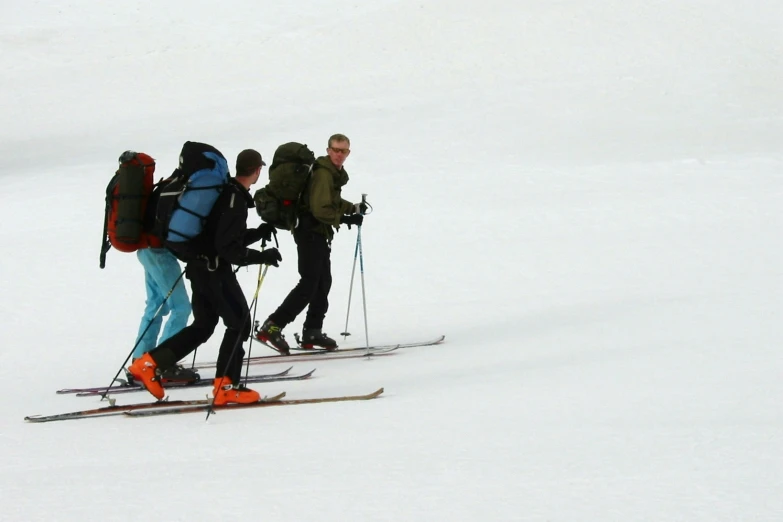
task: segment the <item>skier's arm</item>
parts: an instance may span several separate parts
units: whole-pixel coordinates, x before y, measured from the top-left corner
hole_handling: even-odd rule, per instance
[[[310,188],[310,211],[317,220],[330,225],[337,226],[340,224],[340,216],[350,211],[349,209],[353,207],[351,203],[341,199],[336,205],[332,199],[333,183],[331,175],[326,169],[316,169],[313,173]]]
[[[351,214],[355,213],[355,204],[347,200],[343,199],[341,199],[341,204],[342,214]]]
[[[262,239],[265,236],[257,229],[247,229],[243,237],[243,245],[246,246],[253,244]]]
[[[247,212],[240,212],[235,208],[228,208],[221,216],[218,222],[215,237],[215,247],[219,256],[232,264],[241,266],[261,263],[261,252],[256,250],[246,248],[246,236],[249,232],[246,227]]]

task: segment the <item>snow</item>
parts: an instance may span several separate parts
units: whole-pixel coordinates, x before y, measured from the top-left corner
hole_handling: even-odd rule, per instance
[[[274,521],[416,520],[623,521],[777,521],[783,516],[782,312],[783,86],[783,6],[772,0],[710,2],[430,0],[251,2],[5,0],[0,8],[0,159],[0,289],[0,376],[5,388],[0,428],[3,467],[1,520],[222,520],[235,517]],[[107,384],[132,347],[145,299],[141,267],[134,256],[110,251],[105,271],[97,269],[104,189],[123,150],[137,149],[157,157],[159,176],[172,171],[184,140],[209,141],[233,160],[240,150],[253,146],[268,158],[279,143],[304,140],[319,154],[335,131],[352,138],[347,199],[367,193],[375,209],[362,230],[370,343],[405,342],[446,334],[446,343],[373,360],[296,362],[295,372],[318,369],[310,381],[255,385],[263,393],[299,398],[387,391],[375,401],[226,412],[140,419],[111,418],[28,425],[23,416],[98,407],[97,399],[54,395],[56,388]],[[342,230],[333,242],[333,290],[325,330],[334,335],[344,329],[356,231]],[[271,312],[297,280],[294,243],[281,235],[282,267],[270,270],[260,292],[258,319]],[[356,273],[347,347],[364,341],[360,280]],[[215,359],[222,326],[196,356],[199,361]],[[255,291],[256,267],[238,272],[249,298]],[[204,397],[202,389],[170,392],[173,399]],[[283,370],[286,363],[253,368],[252,373]],[[138,394],[118,397],[118,404],[152,398]],[[302,316],[285,330],[289,337],[301,328]]]

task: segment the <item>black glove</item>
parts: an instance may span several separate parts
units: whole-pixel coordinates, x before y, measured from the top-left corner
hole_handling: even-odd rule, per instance
[[[341,216],[340,223],[347,224],[349,229],[351,228],[351,225],[361,226],[363,222],[363,215],[359,214],[354,214],[350,215],[345,215]]]
[[[357,214],[365,215],[369,206],[365,203],[363,202],[355,204],[354,205],[354,213],[359,213]]]
[[[278,262],[282,261],[282,257],[277,248],[271,248],[263,251],[259,251],[251,250],[251,259],[249,264],[260,264],[271,265],[276,267],[279,266]]]
[[[256,229],[258,233],[260,238],[267,242],[271,240],[273,235],[277,236],[276,235],[276,228],[272,225],[267,223],[263,223]]]

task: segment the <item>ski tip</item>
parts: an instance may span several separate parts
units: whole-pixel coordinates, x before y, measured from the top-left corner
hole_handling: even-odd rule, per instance
[[[267,396],[263,398],[262,398],[260,402],[274,402],[278,401],[282,399],[286,396],[286,392],[285,391],[273,396]]]
[[[49,422],[55,420],[61,420],[59,415],[49,415],[35,414],[37,415],[32,415],[24,417],[24,421],[31,423],[42,423]]]

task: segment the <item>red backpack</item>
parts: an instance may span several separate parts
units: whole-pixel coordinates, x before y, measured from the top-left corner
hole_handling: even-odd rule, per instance
[[[103,240],[100,258],[100,268],[104,268],[106,254],[111,247],[123,252],[131,252],[147,247],[161,248],[163,243],[151,233],[154,225],[154,208],[147,207],[155,185],[153,177],[155,169],[155,160],[147,154],[127,151],[120,156],[118,169],[106,188],[106,203]]]

